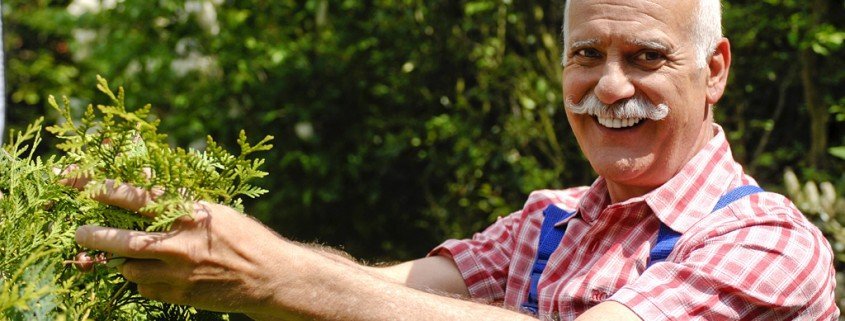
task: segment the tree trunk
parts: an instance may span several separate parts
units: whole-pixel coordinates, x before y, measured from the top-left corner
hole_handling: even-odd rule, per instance
[[[824,14],[827,10],[826,0],[812,0],[809,4],[809,18],[805,41],[800,49],[799,58],[801,65],[801,79],[803,87],[805,103],[809,112],[811,129],[811,143],[807,161],[811,167],[824,166],[823,161],[827,153],[828,137],[827,137],[830,115],[819,90],[819,57],[812,49],[812,44],[816,28],[823,23]]]
[[[829,118],[829,114],[825,106],[819,93],[817,80],[818,74],[817,64],[818,60],[816,54],[809,48],[801,49],[800,58],[802,66],[801,76],[805,101],[810,116],[811,140],[810,151],[807,156],[809,165],[815,167],[819,166],[826,153],[827,145],[827,135]]]

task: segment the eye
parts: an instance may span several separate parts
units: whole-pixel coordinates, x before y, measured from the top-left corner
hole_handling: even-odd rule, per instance
[[[647,68],[656,68],[661,66],[666,60],[666,56],[660,52],[651,50],[643,51],[638,53],[633,57],[633,61],[637,64]]]
[[[658,60],[663,58],[663,55],[658,52],[652,51],[647,51],[639,54],[638,57],[639,60],[650,61]]]
[[[574,52],[574,56],[580,57],[591,58],[601,58],[601,53],[597,50],[593,48],[586,48],[582,49],[579,49]]]

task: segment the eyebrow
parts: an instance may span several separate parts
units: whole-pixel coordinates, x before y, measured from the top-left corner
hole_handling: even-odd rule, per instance
[[[599,43],[598,39],[586,39],[588,40],[584,40],[574,41],[570,46],[570,48],[577,49],[579,49],[585,47],[589,47],[597,45]]]
[[[634,39],[626,42],[632,45],[665,52],[670,51],[670,47],[664,43],[660,41],[656,40],[651,40]]]
[[[672,49],[667,45],[663,42],[658,40],[631,39],[626,41],[628,44],[641,47],[662,51],[669,51]],[[578,49],[586,47],[590,47],[598,45],[600,41],[597,39],[588,39],[586,40],[580,40],[572,42],[569,47],[572,49]]]

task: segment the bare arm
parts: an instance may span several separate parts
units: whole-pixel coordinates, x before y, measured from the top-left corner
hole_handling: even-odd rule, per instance
[[[337,303],[346,306],[342,310],[359,314],[354,315],[346,313],[337,316],[337,320],[465,320],[476,320],[481,317],[492,319],[504,318],[516,320],[531,319],[535,318],[503,309],[462,300],[468,298],[469,294],[457,268],[450,258],[435,256],[407,262],[388,267],[374,267],[358,266],[361,273],[353,276],[343,269],[336,271],[348,287],[338,287],[332,297],[347,297],[351,299]],[[577,318],[576,321],[600,321],[605,320],[642,321],[639,317],[624,305],[613,301],[607,301],[596,306]],[[318,319],[335,319],[328,315],[310,315]],[[349,293],[345,293],[349,289],[356,289]],[[343,257],[334,257],[334,259],[346,259]],[[387,279],[390,283],[379,282]],[[421,290],[425,292],[411,290],[410,288]],[[324,273],[321,277],[330,277]],[[321,282],[316,279],[310,282]]]
[[[179,304],[187,304],[203,309],[246,313],[260,319],[295,318],[330,320],[451,320],[487,318],[531,319],[520,313],[469,301],[441,296],[411,288],[415,287],[429,291],[466,296],[467,290],[457,269],[449,258],[431,257],[383,268],[361,266],[338,253],[308,248],[286,240],[258,222],[225,206],[200,202],[196,204],[193,219],[179,220],[172,231],[150,233],[84,225],[77,232],[77,242],[84,247],[102,250],[129,258],[119,269],[128,280],[137,284],[140,294],[149,298]],[[120,185],[99,196],[99,201],[133,210],[139,209],[149,198],[145,192],[127,185]]]
[[[267,305],[265,315],[270,315],[274,311],[302,311],[310,318],[321,320],[473,320],[484,319],[535,320],[532,317],[504,309],[473,302],[416,290],[404,285],[399,281],[419,272],[412,272],[422,265],[438,266],[442,263],[453,265],[448,258],[434,257],[410,262],[387,268],[373,268],[381,271],[356,269],[350,269],[341,264],[333,264],[325,265],[321,272],[309,278],[297,280],[302,283],[290,288],[303,288],[314,287],[312,291],[307,291],[301,295],[323,303],[314,305],[312,300],[291,301],[284,294],[272,303]],[[324,257],[312,257],[316,260],[308,265],[320,265]],[[386,282],[385,278],[399,277]],[[426,286],[426,290],[432,290],[432,286]],[[263,320],[261,316],[255,315],[259,320]],[[327,283],[333,286],[326,287]],[[411,272],[407,274],[402,271]]]
[[[416,289],[442,295],[455,296],[459,298],[469,298],[469,293],[464,281],[457,267],[452,259],[441,256],[433,256],[402,263],[387,267],[378,267],[368,268],[375,273],[382,276],[391,281]]]
[[[576,321],[600,321],[609,320],[632,321],[643,321],[640,317],[624,305],[614,301],[605,301],[588,310],[577,318]]]
[[[317,244],[309,244],[299,243],[300,246],[310,249],[330,260],[337,263],[364,271],[380,279],[431,293],[459,298],[469,298],[469,294],[460,272],[452,259],[441,256],[426,257],[393,265],[370,266],[359,262],[353,257],[347,253],[330,247]]]
[[[264,225],[225,206],[200,202],[196,205],[194,219],[180,220],[170,232],[150,233],[92,226],[81,227],[77,232],[77,242],[84,247],[106,251],[129,258],[119,269],[125,277],[138,285],[138,291],[145,297],[178,304],[187,304],[203,309],[246,313],[259,320],[296,319],[347,320],[465,320],[489,319],[530,320],[534,318],[517,312],[457,298],[468,298],[468,291],[456,266],[450,258],[434,256],[387,267],[369,267],[358,264],[341,252],[306,247],[284,239]],[[136,211],[149,199],[144,192],[127,185],[121,185],[100,196],[101,201]],[[621,304],[609,302],[601,304],[584,315],[578,320],[640,320]]]

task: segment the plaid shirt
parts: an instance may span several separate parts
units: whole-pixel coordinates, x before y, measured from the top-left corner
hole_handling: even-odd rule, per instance
[[[733,159],[723,130],[716,124],[716,136],[679,173],[660,187],[642,196],[611,205],[605,181],[599,177],[591,187],[536,191],[531,194],[523,209],[503,218],[470,240],[448,240],[430,253],[453,257],[473,298],[495,301],[511,309],[518,309],[527,298],[532,266],[536,255],[543,210],[551,203],[576,214],[559,224],[568,224],[561,244],[551,256],[538,285],[539,316],[543,319],[571,320],[602,301],[613,300],[625,305],[645,320],[836,320],[839,314],[834,297],[835,280],[830,244],[785,196],[767,192],[747,196],[718,211],[710,213],[720,196],[739,186],[756,184]],[[666,261],[646,269],[649,253],[656,239],[660,221],[683,235]]]

